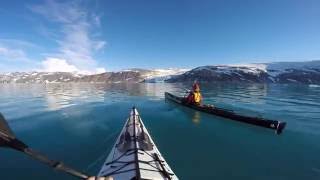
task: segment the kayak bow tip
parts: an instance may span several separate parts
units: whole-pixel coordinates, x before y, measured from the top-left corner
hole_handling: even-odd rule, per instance
[[[286,122],[281,122],[279,121],[277,126],[276,133],[278,135],[280,135],[285,127],[286,126]]]

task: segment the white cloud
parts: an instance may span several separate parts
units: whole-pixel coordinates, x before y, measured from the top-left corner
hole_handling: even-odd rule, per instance
[[[95,48],[94,46],[95,50],[99,50],[105,47],[106,43],[105,41],[96,41],[95,44]]]
[[[1,45],[0,46],[0,58],[3,59],[11,61],[12,60],[27,60],[27,57],[24,51],[20,49],[13,49],[5,47]]]
[[[36,47],[23,41],[11,39],[0,39],[0,72],[24,71],[28,71],[34,68],[34,67],[38,65],[38,61],[32,60],[30,58],[27,53],[26,54],[28,48],[32,48]]]
[[[41,71],[48,72],[77,72],[80,70],[75,67],[75,66],[68,64],[66,60],[64,59],[52,58],[48,58],[42,62],[43,69],[39,70]]]
[[[107,71],[103,68],[97,68],[92,71],[85,70],[81,69],[79,69],[75,66],[68,63],[65,59],[53,58],[50,57],[43,61],[41,65],[42,65],[42,69],[38,69],[37,71],[46,72],[75,72],[81,74],[98,74],[106,72]]]
[[[49,21],[57,23],[59,29],[57,30],[63,35],[55,40],[58,42],[59,46],[56,53],[51,55],[50,57],[56,57],[60,59],[64,59],[67,63],[72,65],[79,69],[85,69],[88,71],[95,71],[97,67],[97,62],[94,58],[94,54],[105,47],[106,41],[98,39],[90,34],[95,34],[91,31],[98,29],[100,25],[100,16],[90,12],[86,9],[80,5],[79,1],[59,2],[52,0],[47,0],[44,4],[36,5],[29,7],[32,11],[41,15],[45,17]]]
[[[0,38],[0,45],[4,45],[11,48],[20,49],[30,49],[30,48],[34,49],[38,49],[41,48],[37,45],[33,43],[19,39],[4,38]]]
[[[95,72],[98,74],[103,73],[107,72],[106,71],[105,68],[97,68]]]
[[[46,0],[44,4],[42,4],[30,6],[30,9],[35,12],[40,14],[53,21],[63,23],[72,23],[80,19],[85,17],[87,13],[78,5],[76,1],[62,2],[57,2],[54,0]]]
[[[96,15],[92,15],[92,19],[93,19],[95,25],[100,26],[101,24],[100,16]]]

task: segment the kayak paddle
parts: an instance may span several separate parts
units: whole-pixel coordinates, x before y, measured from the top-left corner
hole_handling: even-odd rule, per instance
[[[10,148],[16,150],[25,154],[31,157],[36,160],[41,162],[53,168],[54,169],[59,170],[79,178],[82,179],[87,179],[89,176],[79,171],[65,165],[61,162],[49,159],[48,157],[37,152],[28,147],[25,143],[20,140],[16,138],[13,132],[10,128],[8,124],[2,114],[0,112],[0,147]]]

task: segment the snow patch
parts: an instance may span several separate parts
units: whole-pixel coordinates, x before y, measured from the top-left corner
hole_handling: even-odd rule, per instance
[[[144,74],[144,81],[147,82],[155,83],[156,82],[163,82],[168,79],[169,79],[173,76],[178,75],[180,75],[188,71],[190,69],[181,69],[173,68],[169,68],[167,69],[156,69],[152,70],[148,73]]]
[[[320,85],[314,84],[310,84],[309,87],[312,88],[320,88]]]

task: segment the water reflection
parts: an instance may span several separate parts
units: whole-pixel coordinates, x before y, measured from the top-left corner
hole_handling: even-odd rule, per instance
[[[201,113],[197,111],[194,111],[192,118],[192,122],[197,125],[198,124],[200,123],[201,119]]]
[[[117,102],[134,102],[138,99],[144,99],[156,101],[160,101],[164,99],[164,92],[167,91],[183,96],[184,90],[189,88],[189,84],[143,83],[98,84],[86,83],[62,83],[60,84],[21,84],[1,85],[0,92],[0,108],[2,112],[8,112],[9,116],[20,117],[30,113],[43,111],[44,106],[49,111],[60,110],[74,105],[96,103],[110,104]],[[309,86],[297,85],[256,84],[202,83],[201,87],[205,103],[209,103],[224,108],[231,109],[235,111],[246,115],[267,117],[272,118],[283,113],[287,113],[299,115],[303,119],[307,118],[313,121],[320,117],[319,112],[320,103],[319,88],[310,88]],[[197,122],[201,119],[195,115],[192,121]],[[23,104],[23,106],[17,106],[17,104]]]
[[[68,107],[77,104],[93,102],[97,103],[101,102],[106,103],[113,103],[119,101],[126,101],[127,98],[132,97],[149,97],[150,100],[160,100],[164,98],[164,92],[167,91],[173,92],[179,90],[179,86],[176,84],[167,84],[145,83],[147,84],[139,83],[128,83],[106,84],[77,83],[73,83],[67,84],[49,84],[45,86],[45,96],[49,110],[56,110]]]
[[[73,105],[76,104],[87,102],[104,102],[105,95],[105,91],[97,86],[93,85],[75,84],[69,83],[71,84],[49,84],[45,86],[45,90],[46,94],[45,96],[47,103],[48,109],[51,110],[56,110],[68,107]]]

